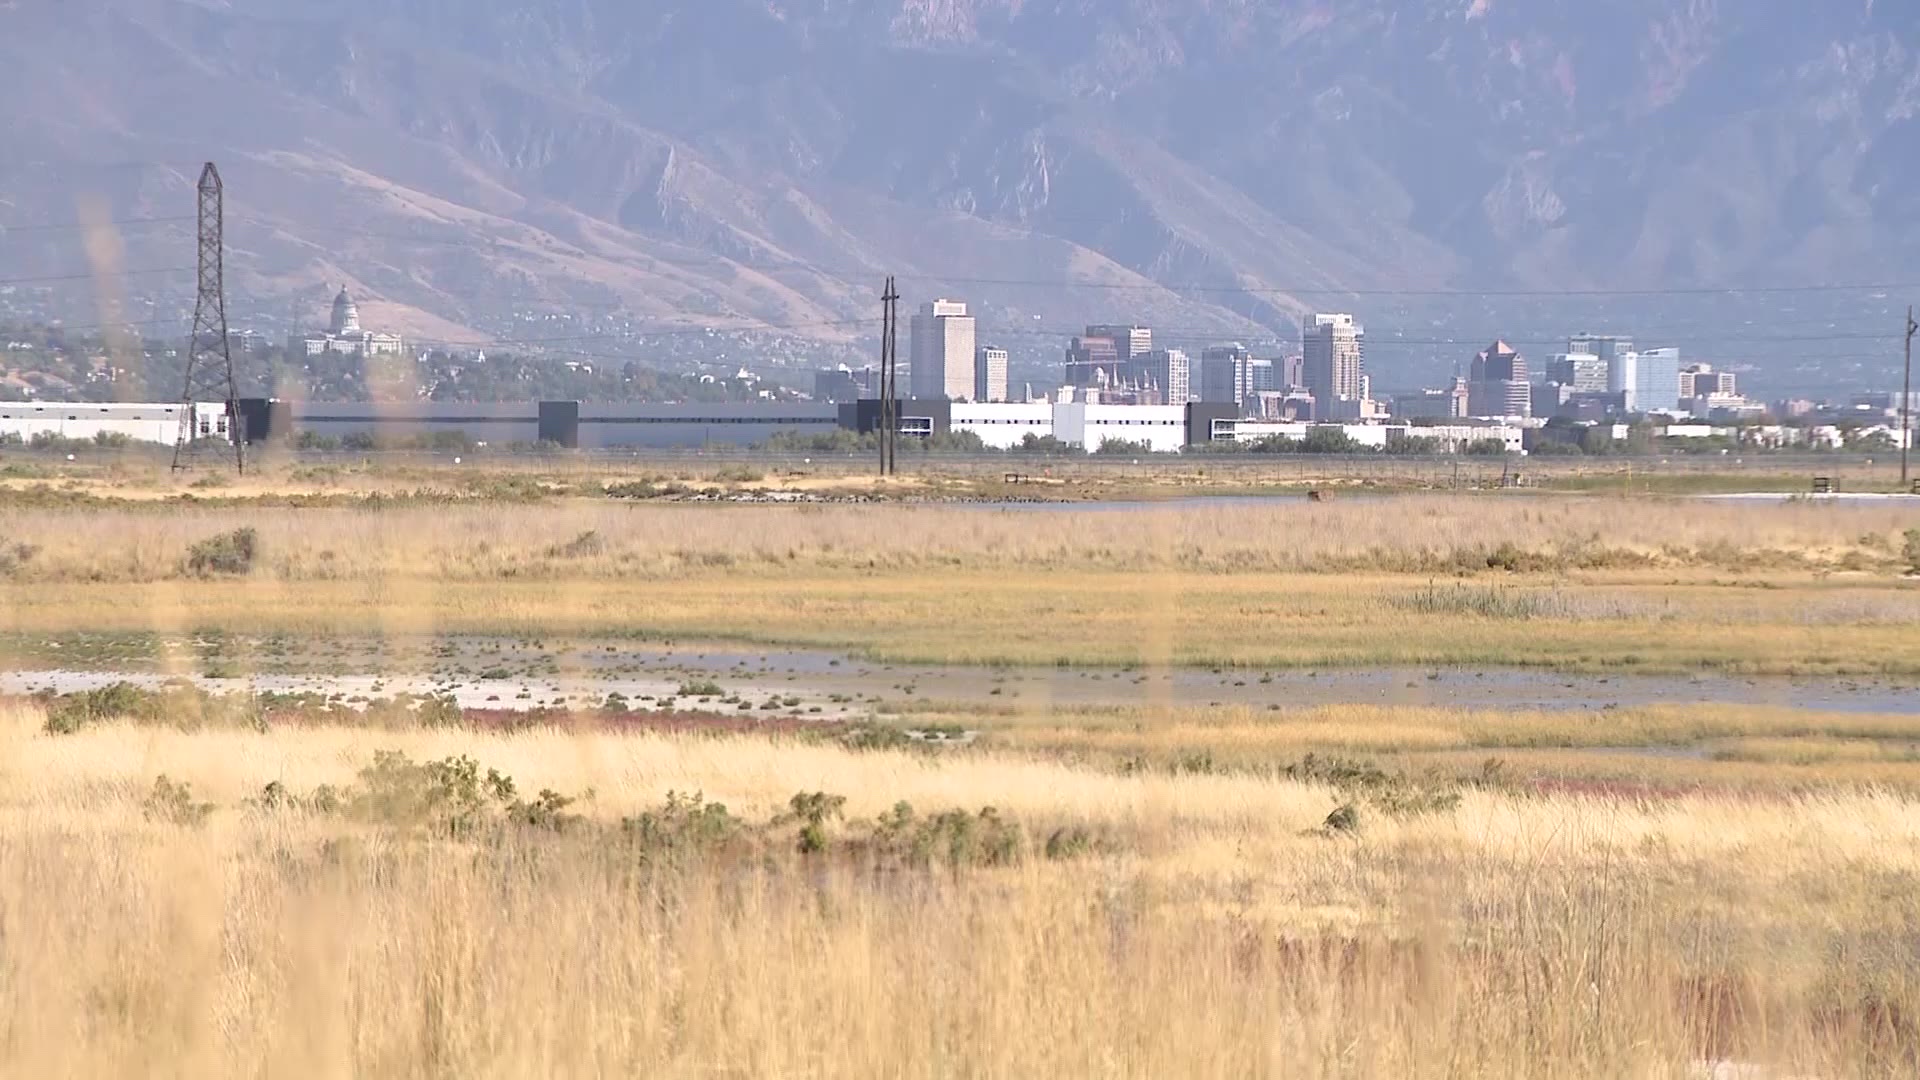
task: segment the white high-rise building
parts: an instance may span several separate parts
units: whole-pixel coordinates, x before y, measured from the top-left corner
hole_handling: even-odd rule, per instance
[[[922,306],[911,322],[910,369],[910,393],[913,398],[959,400],[969,399],[975,393],[976,337],[975,320],[969,315],[966,303],[947,299],[937,299]]]
[[[1340,400],[1360,400],[1363,394],[1362,377],[1364,370],[1364,330],[1349,313],[1311,314],[1303,320],[1302,347],[1302,367],[1305,386],[1318,403],[1325,404]]]
[[[973,401],[983,403],[1002,403],[1008,400],[1008,378],[1009,356],[1007,349],[989,345],[979,346],[976,355]]]

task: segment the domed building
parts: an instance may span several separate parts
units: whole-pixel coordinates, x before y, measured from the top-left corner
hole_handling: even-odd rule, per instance
[[[357,305],[343,285],[333,301],[329,326],[326,331],[295,336],[289,343],[289,352],[314,356],[332,352],[364,356],[399,355],[405,351],[404,339],[398,335],[371,332],[361,329]]]

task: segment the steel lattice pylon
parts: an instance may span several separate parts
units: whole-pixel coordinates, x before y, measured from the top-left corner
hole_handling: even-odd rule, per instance
[[[224,307],[223,256],[223,187],[214,163],[206,163],[198,185],[198,290],[182,400],[182,416],[173,463],[174,470],[190,469],[203,457],[216,453],[224,459],[228,448],[219,444],[230,440],[235,470],[244,474],[245,431],[238,400]],[[228,435],[223,441],[216,430],[199,431],[198,405],[216,403],[224,405]]]

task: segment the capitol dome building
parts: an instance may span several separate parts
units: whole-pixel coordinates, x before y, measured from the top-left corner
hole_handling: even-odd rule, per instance
[[[398,355],[404,352],[404,339],[398,335],[366,331],[360,326],[358,306],[343,285],[334,299],[328,329],[321,332],[296,335],[289,341],[289,352],[313,356],[329,353],[343,353],[363,356]]]

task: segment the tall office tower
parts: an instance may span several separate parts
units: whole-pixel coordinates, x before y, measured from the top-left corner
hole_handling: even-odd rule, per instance
[[[1004,402],[1008,400],[1008,353],[1006,349],[984,344],[978,348],[976,356],[974,393],[973,400],[977,402]]]
[[[1091,327],[1085,336],[1073,338],[1065,354],[1064,385],[1079,388],[1097,387],[1102,388],[1117,386],[1123,382],[1128,359],[1111,335],[1094,334]]]
[[[1191,363],[1186,353],[1179,349],[1157,349],[1149,352],[1143,362],[1144,372],[1142,381],[1148,388],[1158,391],[1163,403],[1171,405],[1186,405],[1192,398],[1192,384]]]
[[[1636,386],[1636,363],[1633,340],[1628,337],[1605,335],[1582,334],[1571,337],[1567,350],[1569,354],[1588,354],[1598,357],[1607,372],[1606,392],[1624,395],[1625,406],[1632,409]]]
[[[1546,381],[1559,385],[1576,394],[1595,394],[1608,392],[1608,370],[1606,361],[1593,353],[1570,353],[1552,356],[1546,368]]]
[[[1532,413],[1532,395],[1526,362],[1522,356],[1503,341],[1497,341],[1487,349],[1477,354],[1472,363],[1469,376],[1469,414],[1475,417],[1530,417]]]
[[[975,320],[969,315],[966,303],[947,299],[938,299],[922,306],[911,322],[910,389],[912,397],[931,400],[962,400],[972,396],[975,384],[976,340]]]
[[[1632,409],[1641,412],[1676,412],[1679,408],[1680,354],[1678,348],[1663,348],[1634,353],[1636,390]]]
[[[1153,350],[1152,331],[1149,327],[1133,325],[1095,324],[1085,327],[1085,337],[1105,338],[1113,342],[1122,360],[1135,361],[1143,360]]]
[[[1282,389],[1274,360],[1267,358],[1252,358],[1250,362],[1249,380],[1249,390],[1256,392]]]
[[[1306,389],[1322,404],[1338,400],[1359,400],[1362,394],[1361,377],[1364,371],[1364,329],[1357,324],[1351,314],[1311,314],[1303,321],[1302,344],[1302,371]]]
[[[1242,405],[1251,391],[1251,355],[1244,345],[1236,342],[1228,345],[1209,347],[1201,354],[1199,400],[1208,403]]]

